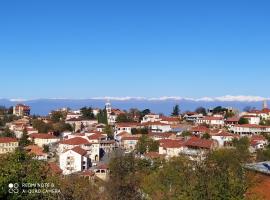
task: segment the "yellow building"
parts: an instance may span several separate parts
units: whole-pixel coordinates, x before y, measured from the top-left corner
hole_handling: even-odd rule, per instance
[[[18,140],[15,138],[6,137],[2,137],[1,139],[0,137],[0,154],[10,153],[15,151],[16,148],[18,148]]]

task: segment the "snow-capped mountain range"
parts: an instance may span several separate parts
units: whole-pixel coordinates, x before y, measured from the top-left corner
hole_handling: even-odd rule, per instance
[[[265,100],[270,101],[270,97],[252,96],[245,96],[241,95],[237,96],[227,95],[226,96],[216,97],[209,97],[195,98],[172,96],[155,97],[151,98],[143,97],[95,97],[84,99],[53,98],[35,99],[25,99],[21,98],[15,99],[6,99],[4,98],[0,99],[0,105],[7,106],[12,106],[18,103],[23,103],[31,106],[31,113],[34,114],[44,115],[48,114],[51,110],[64,107],[68,107],[72,109],[78,109],[84,106],[89,106],[93,107],[104,108],[105,102],[110,101],[113,107],[115,107],[128,110],[130,108],[146,109],[147,108],[151,109],[153,112],[160,113],[169,114],[175,104],[179,104],[182,111],[192,111],[198,107],[201,106],[208,108],[211,108],[217,106],[226,106],[233,107],[240,110],[247,106],[255,107],[259,109],[262,107],[262,102]]]

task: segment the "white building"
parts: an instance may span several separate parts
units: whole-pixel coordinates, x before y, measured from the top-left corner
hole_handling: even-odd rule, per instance
[[[4,137],[0,137],[0,154],[10,153],[14,152],[19,145],[18,144],[18,140],[16,138]]]
[[[203,118],[204,117],[203,114],[199,114],[195,112],[187,112],[184,116],[183,118],[187,121],[190,122],[196,122],[198,120]]]
[[[68,175],[73,173],[83,171],[88,169],[89,167],[90,169],[91,164],[90,160],[87,154],[87,151],[78,146],[77,146],[73,148],[64,152],[65,153],[60,154],[59,160],[60,164],[60,167],[63,172],[64,175]]]
[[[45,145],[51,145],[55,144],[61,140],[55,136],[50,134],[34,133],[35,134],[31,134],[30,137],[33,142],[40,147],[43,147]]]
[[[236,125],[230,128],[230,132],[231,131],[234,133],[241,135],[251,135],[265,133],[270,133],[270,126],[264,126],[253,124],[243,124],[241,125]]]
[[[254,124],[259,125],[260,121],[260,116],[254,115],[244,115],[240,117],[247,119],[249,123],[250,124]]]
[[[195,122],[198,124],[205,124],[216,127],[220,127],[224,126],[224,118],[222,117],[207,116],[201,119],[199,119]]]
[[[63,140],[59,142],[58,151],[58,152],[60,155],[67,150],[69,150],[77,146],[81,147],[82,149],[86,150],[92,163],[94,162],[98,162],[100,158],[100,144],[98,143],[91,143],[87,136],[79,136],[64,140]]]
[[[159,118],[161,117],[157,114],[150,113],[150,114],[145,115],[142,120],[141,123],[154,122],[160,121],[163,120]]]
[[[155,121],[157,122],[152,122],[142,123],[142,125],[146,127],[152,132],[162,132],[162,133],[166,132],[170,132],[172,130],[171,125],[159,122],[160,121]]]
[[[230,146],[231,146],[231,143],[233,139],[238,137],[238,135],[233,134],[226,132],[224,132],[223,131],[215,135],[211,136],[212,139],[217,141],[219,146],[219,147]]]

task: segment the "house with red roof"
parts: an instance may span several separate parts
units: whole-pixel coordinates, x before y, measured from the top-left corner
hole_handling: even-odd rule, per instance
[[[126,132],[130,134],[131,134],[132,129],[136,129],[144,127],[139,123],[135,122],[123,122],[121,123],[116,123],[115,126],[115,134],[114,132],[115,136],[116,136],[122,132]]]
[[[48,154],[43,151],[43,148],[36,145],[31,145],[27,146],[24,148],[28,153],[29,154],[34,156],[34,159],[39,160],[47,160],[48,156]]]
[[[38,145],[39,147],[43,147],[45,145],[51,145],[55,144],[60,141],[60,138],[57,137],[52,134],[42,133],[34,133],[29,135],[30,139],[34,142],[34,144]]]
[[[157,122],[150,122],[142,123],[143,126],[147,128],[152,132],[158,132],[160,133],[165,132],[169,132],[173,129],[172,128],[171,126],[173,125],[163,123],[159,121],[155,121]]]
[[[135,150],[135,149],[140,137],[142,136],[138,134],[139,135],[133,135],[125,136],[121,138],[120,145],[125,151],[130,152],[134,150]]]
[[[164,155],[168,157],[173,157],[178,156],[184,151],[185,145],[185,141],[183,140],[177,139],[163,139],[159,140],[159,154]]]
[[[190,159],[195,160],[200,160],[204,159],[206,154],[211,151],[217,148],[218,148],[218,142],[214,140],[210,139],[203,139],[196,137],[190,137],[185,143],[185,148],[183,152],[182,153],[187,156],[189,156]]]
[[[69,139],[65,139],[59,142],[58,149],[58,151],[59,155],[60,155],[66,151],[78,146],[83,149],[87,151],[90,159],[91,159],[91,162],[98,162],[100,158],[100,145],[99,143],[91,142],[91,140],[86,136],[78,136]]]
[[[60,168],[63,172],[64,175],[68,175],[74,173],[83,171],[89,169],[91,165],[91,161],[86,150],[81,148],[80,146],[76,146],[71,149],[64,152],[65,153],[60,154],[59,160],[60,164]]]
[[[237,134],[244,136],[255,135],[263,133],[270,133],[270,126],[265,126],[253,124],[239,124],[230,128],[230,131]]]
[[[250,151],[252,152],[256,152],[257,150],[264,149],[268,144],[268,140],[262,135],[252,135],[250,138]]]
[[[239,135],[233,134],[228,132],[222,131],[216,134],[211,136],[212,139],[217,141],[219,146],[220,147],[224,147],[233,145],[231,143],[234,138],[239,138]]]

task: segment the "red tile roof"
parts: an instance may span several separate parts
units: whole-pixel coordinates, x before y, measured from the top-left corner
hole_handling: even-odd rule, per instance
[[[90,144],[90,143],[87,139],[79,137],[75,137],[70,139],[64,140],[59,142],[59,144],[74,145],[81,145]]]
[[[226,122],[238,122],[239,120],[239,118],[237,117],[232,117],[227,119],[226,118]]]
[[[214,142],[213,140],[208,140],[195,137],[191,137],[193,138],[188,139],[185,144],[186,146],[190,147],[194,147],[205,148],[210,149],[212,146]]]
[[[179,148],[185,146],[185,144],[183,140],[177,140],[167,139],[163,139],[159,141],[160,145],[160,147],[167,148]]]
[[[47,154],[43,152],[43,148],[40,147],[36,145],[30,145],[24,148],[27,150],[29,150],[27,151],[31,154],[33,154],[37,156],[43,156]]]
[[[196,127],[192,127],[191,130],[193,132],[202,132],[203,133],[208,132],[211,130],[205,126],[198,126]]]
[[[130,136],[125,136],[120,139],[122,140],[139,140],[139,137],[132,135]]]
[[[252,128],[270,128],[270,126],[265,126],[253,124],[242,124],[240,125],[235,125],[235,127]]]
[[[116,126],[119,127],[136,127],[141,126],[141,124],[136,122],[124,122],[126,123],[122,122],[124,123],[116,123]]]
[[[93,134],[89,136],[88,135],[89,140],[98,140],[104,138],[105,138],[107,137],[102,134],[98,133],[95,133]]]
[[[57,137],[53,135],[49,134],[44,134],[46,133],[42,134],[44,133],[34,133],[29,135],[31,136],[29,137],[36,139],[34,138],[43,139],[57,139]]]
[[[7,137],[0,137],[0,143],[6,143],[17,142],[19,141],[15,138]]]
[[[75,147],[71,149],[71,150],[81,155],[82,156],[86,155],[87,153],[87,151],[78,146]]]
[[[50,169],[52,169],[50,170],[56,174],[61,174],[62,172],[62,171],[59,166],[55,163],[53,162],[49,162],[48,164]]]
[[[148,134],[150,138],[151,137],[164,138],[168,138],[175,135],[175,133],[168,132],[160,133],[158,133],[152,132]]]
[[[222,120],[225,118],[220,117],[206,116],[201,120]]]

